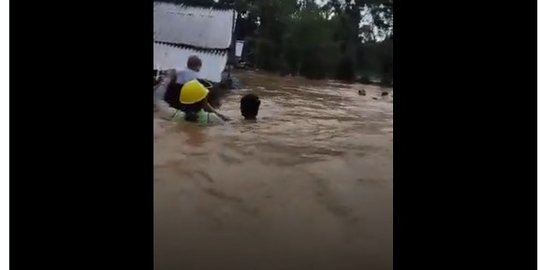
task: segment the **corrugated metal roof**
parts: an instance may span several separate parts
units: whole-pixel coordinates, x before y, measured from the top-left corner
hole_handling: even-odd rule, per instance
[[[159,70],[172,69],[181,70],[186,69],[187,59],[192,55],[197,55],[202,61],[202,66],[199,74],[200,78],[206,79],[215,82],[220,82],[222,78],[222,73],[225,68],[227,61],[227,51],[221,50],[200,50],[183,46],[175,46],[162,43],[154,42],[154,68]]]
[[[202,48],[221,49],[229,48],[232,40],[232,34],[234,15],[234,10],[226,10],[206,8],[192,7],[161,2],[154,2],[154,41],[172,43],[198,47]]]
[[[167,45],[174,47],[180,48],[193,50],[194,51],[207,53],[212,54],[227,54],[229,49],[210,49],[202,48],[194,46],[180,44],[165,42],[159,42],[155,41],[155,43]]]

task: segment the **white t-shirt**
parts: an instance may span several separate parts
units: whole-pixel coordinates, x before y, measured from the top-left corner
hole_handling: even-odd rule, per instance
[[[179,84],[183,84],[190,81],[198,78],[199,76],[198,72],[195,71],[190,69],[184,69],[186,70],[178,71],[177,74],[177,83]]]

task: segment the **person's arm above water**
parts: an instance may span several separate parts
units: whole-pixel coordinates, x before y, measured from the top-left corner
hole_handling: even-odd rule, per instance
[[[205,105],[205,109],[210,112],[214,114],[220,118],[220,120],[224,121],[228,121],[232,120],[230,118],[226,116],[221,114],[210,105],[210,103],[206,102]]]
[[[225,124],[225,122],[221,117],[214,113],[209,113],[208,116],[208,124],[213,125],[220,125]]]
[[[163,101],[159,102],[155,105],[157,109],[159,117],[163,119],[177,122],[181,122],[184,121],[185,113],[180,110],[174,108],[169,106],[169,104]]]
[[[169,71],[167,75],[162,78],[160,83],[154,88],[154,103],[155,105],[160,102],[163,101],[168,87],[169,85],[173,80],[174,75]]]
[[[167,102],[162,99],[161,93],[164,93],[165,91],[172,79],[171,77],[165,77],[159,86],[156,88],[154,96],[154,106],[158,113],[160,117],[165,119],[168,120],[173,120],[173,118],[181,113],[180,111],[170,106]]]

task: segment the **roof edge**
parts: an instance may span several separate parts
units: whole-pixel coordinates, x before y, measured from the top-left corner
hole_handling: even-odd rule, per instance
[[[167,45],[173,47],[189,49],[196,51],[199,51],[212,54],[224,54],[228,53],[229,49],[230,48],[207,48],[201,47],[185,44],[166,42],[160,41],[154,41],[154,43]]]
[[[186,1],[176,0],[155,0],[152,2],[157,3],[162,3],[173,4],[179,6],[208,9],[221,10],[226,10],[226,11],[230,10],[234,11],[235,10],[233,6],[230,6],[222,4],[217,3],[209,4],[201,4],[203,5],[198,4],[180,3]]]

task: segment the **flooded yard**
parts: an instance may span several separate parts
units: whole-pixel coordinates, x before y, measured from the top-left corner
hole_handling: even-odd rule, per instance
[[[226,96],[220,111],[234,120],[225,126],[201,127],[190,124],[177,124],[154,118],[154,257],[156,270],[188,269],[283,270],[365,270],[392,269],[393,213],[393,103],[391,94],[381,98],[382,88],[357,84],[349,85],[331,81],[314,81],[249,72],[235,74],[244,85]],[[240,98],[247,93],[257,94],[261,100],[258,122],[254,123],[243,122],[240,113]],[[357,93],[365,88],[366,97]]]

